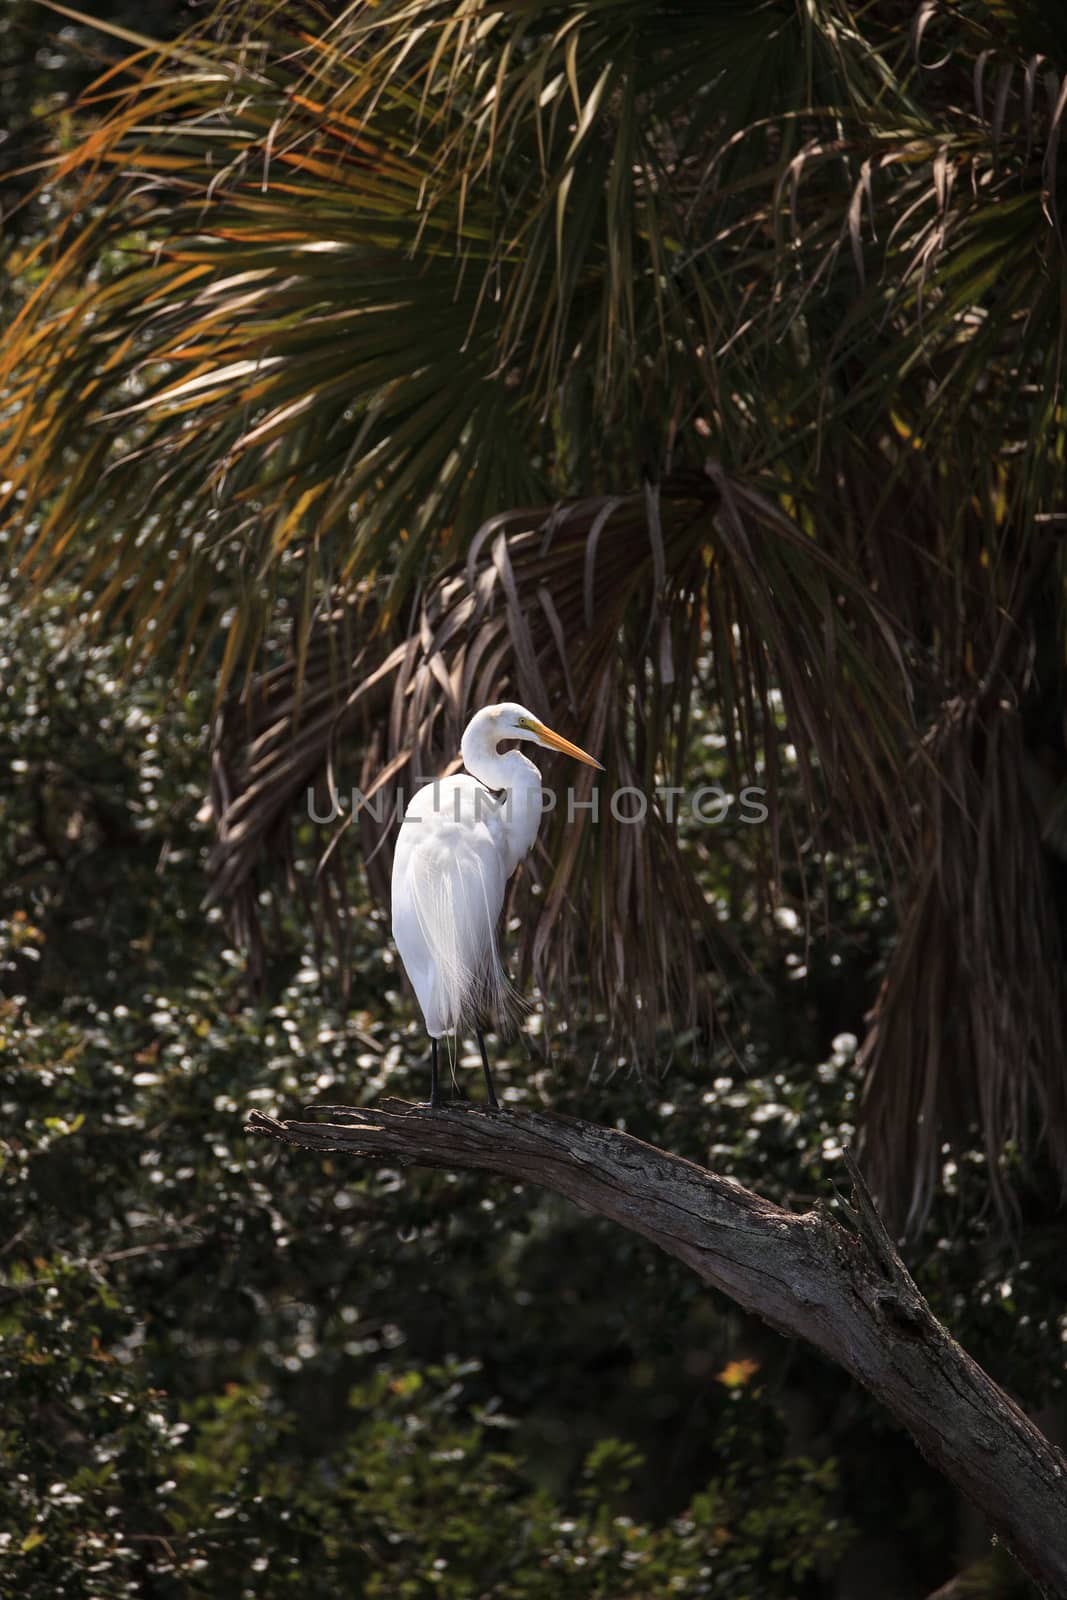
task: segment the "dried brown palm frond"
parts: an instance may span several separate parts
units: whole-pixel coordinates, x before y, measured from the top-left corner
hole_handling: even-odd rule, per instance
[[[391,650],[370,596],[363,592],[320,612],[303,638],[303,647],[256,677],[243,691],[224,702],[216,715],[212,740],[211,801],[217,824],[216,839],[209,858],[207,904],[221,904],[238,941],[249,953],[254,982],[263,975],[259,888],[264,876],[298,894],[315,916],[316,931],[328,930],[339,953],[342,978],[347,988],[348,890],[342,860],[328,846],[336,831],[315,819],[335,820],[339,787],[336,772],[349,745],[364,749],[372,761],[376,742],[369,731],[387,714],[395,674],[407,650],[401,643]],[[303,822],[321,835],[313,881],[319,889],[313,897],[300,864],[315,851],[298,852],[293,835]]]
[[[912,1227],[921,1223],[941,1179],[947,1130],[976,1129],[987,1161],[991,1196],[1002,1212],[1010,1210],[1016,1161],[1038,1129],[1059,1174],[1067,1178],[1067,1075],[1064,1071],[1064,949],[1038,822],[1026,782],[1026,752],[1021,714],[1011,701],[989,696],[953,705],[927,737],[917,772],[926,858],[918,864],[897,943],[861,1056],[868,1069],[862,1123],[868,1162],[899,1217]]]
[[[1052,863],[1056,786],[1034,757],[1034,706],[1043,699],[1061,742],[1065,725],[1063,677],[1050,646],[1050,593],[1060,581],[1057,540],[1046,533],[1015,563],[1013,581],[1001,604],[971,605],[967,653],[985,669],[972,688],[945,701],[909,764],[908,784],[917,832],[913,874],[902,899],[900,932],[860,1055],[867,1070],[861,1125],[869,1166],[898,1221],[913,1227],[922,1223],[940,1180],[945,1153],[976,1133],[988,1165],[990,1196],[1003,1217],[1010,1214],[1019,1165],[1037,1135],[1062,1180],[1067,1184],[1067,1092],[1063,920]]]
[[[247,937],[255,901],[249,895],[264,842],[283,826],[316,774],[330,773],[343,801],[355,790],[370,802],[359,809],[359,831],[371,885],[384,898],[388,880],[388,839],[405,798],[455,760],[464,724],[480,705],[518,697],[596,751],[608,771],[596,821],[590,821],[591,777],[562,792],[528,873],[519,941],[522,970],[550,994],[572,994],[582,972],[620,1039],[650,1049],[660,1020],[709,1025],[715,964],[724,939],[656,787],[689,787],[687,731],[693,702],[703,694],[721,706],[738,788],[765,772],[772,834],[778,829],[775,779],[783,736],[808,753],[803,769],[813,807],[834,793],[857,831],[892,829],[892,772],[906,746],[899,665],[886,621],[872,596],[854,584],[773,502],[711,466],[623,496],[593,497],[494,518],[480,531],[463,566],[448,571],[426,592],[407,644],[377,635],[355,652],[339,643],[342,630],[359,638],[360,608],[336,611],[319,630],[298,696],[292,668],[269,673],[223,716],[215,754],[221,835],[212,861],[213,897],[239,903]],[[254,736],[244,768],[233,767],[251,715]],[[345,743],[360,751],[358,783],[347,777]],[[772,686],[783,696],[784,729],[769,706]],[[571,778],[552,769],[545,781]]]

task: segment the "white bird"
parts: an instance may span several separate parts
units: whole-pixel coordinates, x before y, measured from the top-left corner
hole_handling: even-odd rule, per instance
[[[601,763],[546,726],[519,703],[501,703],[484,708],[469,721],[460,745],[466,773],[438,780],[418,790],[408,805],[397,839],[392,874],[392,926],[394,939],[420,1005],[431,1041],[431,1106],[439,1106],[438,1046],[441,1036],[469,1025],[476,1032],[490,1107],[498,1108],[481,1027],[484,1014],[505,1020],[513,993],[500,959],[495,931],[509,878],[534,844],[542,811],[541,775],[537,767],[516,749],[500,754],[497,744],[506,739],[529,740],[602,770]]]

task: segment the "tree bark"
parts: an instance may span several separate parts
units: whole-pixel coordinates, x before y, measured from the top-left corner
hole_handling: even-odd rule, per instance
[[[855,1206],[842,1208],[856,1231],[843,1227],[822,1209],[795,1215],[725,1178],[617,1130],[545,1113],[489,1112],[466,1104],[435,1110],[388,1100],[382,1110],[327,1106],[312,1108],[335,1119],[330,1122],[281,1122],[253,1110],[247,1130],[316,1151],[346,1153],[379,1163],[487,1171],[550,1189],[648,1239],[692,1268],[700,1278],[790,1338],[803,1338],[853,1375],[910,1433],[926,1457],[984,1513],[999,1538],[1050,1600],[1067,1600],[1067,1460],[938,1322],[907,1271],[852,1160],[847,1156]]]

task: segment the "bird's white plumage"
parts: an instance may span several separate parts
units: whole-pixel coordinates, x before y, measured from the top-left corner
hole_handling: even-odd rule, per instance
[[[408,808],[398,839],[393,870],[393,935],[433,1038],[476,1019],[481,1010],[497,1014],[508,993],[494,936],[506,888],[505,845],[491,792],[471,778],[458,776],[418,791]]]
[[[501,755],[496,746],[503,739],[527,739],[563,750],[593,765],[599,764],[547,728],[521,705],[506,703],[481,710],[468,725],[460,749],[467,772],[420,788],[409,804],[397,839],[392,876],[393,936],[425,1017],[428,1032],[434,1039],[466,1025],[477,1026],[483,1013],[505,1022],[516,998],[501,963],[496,934],[508,879],[534,843],[541,815],[541,776],[535,765],[514,749]]]

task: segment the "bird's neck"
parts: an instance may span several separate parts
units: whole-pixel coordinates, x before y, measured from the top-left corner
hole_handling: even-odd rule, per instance
[[[542,813],[541,773],[535,765],[517,750],[500,753],[496,746],[495,730],[491,724],[480,726],[476,717],[466,731],[461,744],[461,755],[468,773],[494,792],[506,791],[507,800],[497,815],[495,826],[500,829],[508,877],[529,851],[536,837]]]
[[[492,790],[526,790],[540,787],[541,777],[540,770],[517,749],[499,753],[492,731],[486,727],[480,727],[476,718],[465,732],[461,744],[461,756],[467,772]]]

